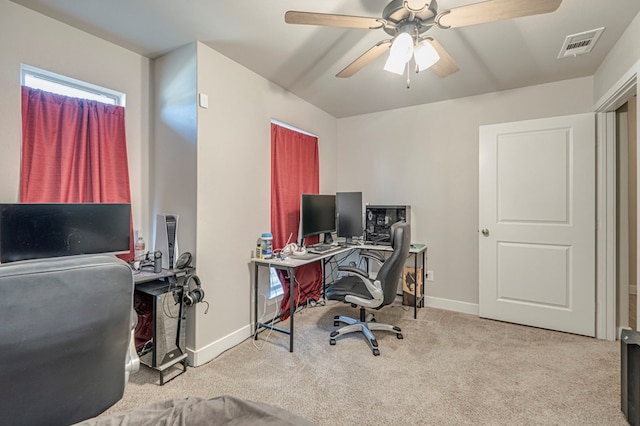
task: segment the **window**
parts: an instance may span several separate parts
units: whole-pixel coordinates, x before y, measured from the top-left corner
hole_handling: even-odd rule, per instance
[[[85,99],[93,100],[112,105],[125,106],[125,95],[119,92],[48,71],[27,65],[21,64],[21,85],[61,95]]]
[[[20,181],[20,203],[131,203],[126,141],[124,95],[114,91],[23,65],[21,69],[22,87],[22,147]],[[130,252],[122,258],[130,261],[133,256],[133,239],[130,235]]]
[[[275,268],[270,268],[270,286],[268,299],[273,299],[282,296],[284,292],[281,281]]]

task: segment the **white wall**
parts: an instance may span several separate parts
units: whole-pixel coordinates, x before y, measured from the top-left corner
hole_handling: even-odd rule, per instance
[[[619,79],[623,77],[640,59],[640,12],[631,23],[600,65],[594,75],[594,100],[599,100],[613,88],[614,88]]]
[[[162,250],[156,240],[157,229],[156,214],[178,214],[178,248],[174,254],[174,263],[180,254],[187,252],[193,254],[193,264],[197,263],[196,254],[196,202],[197,132],[197,111],[196,98],[197,68],[196,43],[191,43],[152,60],[153,90],[153,131],[151,180],[152,204],[150,215],[152,232],[153,250]],[[195,315],[187,315],[186,341],[187,347],[195,347]]]
[[[152,148],[153,155],[152,180],[152,202],[151,219],[155,221],[155,216],[160,213],[179,214],[179,253],[189,252],[195,255],[196,241],[196,203],[197,127],[196,91],[197,73],[196,43],[191,43],[153,60],[152,67],[154,95],[154,128]],[[153,238],[155,242],[155,222],[153,222]],[[154,249],[160,248],[154,245]]]
[[[197,272],[202,282],[210,307],[208,314],[204,315],[205,305],[196,305],[197,318],[193,359],[195,365],[200,365],[249,336],[252,311],[251,290],[253,269],[249,261],[260,233],[270,230],[270,119],[276,119],[317,135],[319,139],[320,161],[320,188],[322,192],[336,192],[336,142],[337,120],[324,112],[225,57],[201,43],[197,43],[198,92],[209,95],[209,109],[198,108],[197,161]]]
[[[27,64],[125,93],[127,102],[126,109],[126,132],[133,210],[134,226],[146,234],[148,228],[149,184],[149,60],[139,55],[6,0],[0,0],[0,90],[4,98],[0,105],[0,127],[2,131],[0,165],[2,176],[0,180],[0,202],[17,202],[19,190],[21,139],[21,108],[20,67],[21,63]]]
[[[338,120],[338,190],[363,190],[363,202],[374,204],[408,204],[412,206],[412,241],[428,243],[428,269],[434,271],[435,282],[427,282],[425,294],[435,306],[473,312],[478,302],[478,129],[480,125],[589,112],[593,103],[593,82],[591,77],[553,83],[342,119]]]

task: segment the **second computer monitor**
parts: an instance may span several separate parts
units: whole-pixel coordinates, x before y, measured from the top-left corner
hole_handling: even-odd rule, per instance
[[[363,219],[362,196],[362,192],[338,192],[336,195],[336,214],[337,236],[345,238],[347,243],[351,243],[354,237],[362,237],[363,233]]]
[[[335,231],[336,221],[336,195],[302,194],[301,199],[300,219],[299,242],[302,246],[304,238],[316,235],[324,235],[324,242],[331,242],[331,233]]]

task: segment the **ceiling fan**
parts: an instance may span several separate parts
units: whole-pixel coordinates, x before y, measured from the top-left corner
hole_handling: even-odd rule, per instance
[[[286,11],[285,22],[291,24],[317,25],[361,29],[382,29],[393,38],[380,41],[340,71],[335,77],[349,78],[389,49],[390,53],[384,69],[401,75],[406,70],[409,77],[409,63],[414,59],[416,72],[431,68],[441,79],[459,70],[458,64],[434,37],[423,34],[433,27],[447,29],[553,12],[560,6],[562,0],[488,0],[450,9],[439,9],[436,0],[393,0],[384,8],[381,18],[307,12],[301,11]]]

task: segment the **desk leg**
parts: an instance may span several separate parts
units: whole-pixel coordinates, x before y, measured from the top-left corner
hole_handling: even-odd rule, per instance
[[[425,307],[426,305],[426,296],[425,292],[426,282],[427,273],[426,254],[426,249],[422,251],[422,266],[423,270],[422,277],[422,283],[421,290],[422,288],[421,295],[422,293],[421,303],[420,307]]]
[[[295,309],[294,302],[295,274],[293,268],[289,268],[290,286],[290,352],[293,352],[294,334],[294,315]]]
[[[254,263],[254,327],[253,331],[254,335],[254,340],[257,340],[258,332],[258,270],[259,268],[257,263]]]
[[[417,319],[418,296],[418,279],[417,275],[418,269],[417,254],[414,253],[414,277],[415,281],[414,290],[414,319]]]
[[[327,263],[326,259],[322,259],[321,263],[322,277],[322,296],[321,294],[322,299],[327,299],[325,298],[326,286],[326,280],[325,276],[326,270],[326,263]]]

